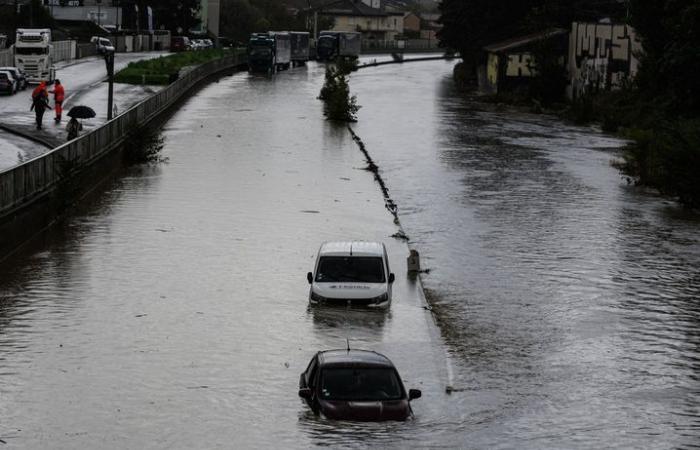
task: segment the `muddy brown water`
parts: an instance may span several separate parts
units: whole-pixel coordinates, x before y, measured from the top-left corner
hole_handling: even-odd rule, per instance
[[[166,164],[129,168],[64,222],[0,267],[0,437],[11,448],[192,448],[345,446],[514,448],[687,447],[698,444],[699,270],[698,218],[678,210],[673,203],[629,187],[609,165],[622,143],[588,128],[571,127],[552,118],[487,108],[454,95],[449,79],[453,62],[429,62],[365,69],[352,75],[351,85],[362,107],[355,129],[374,158],[398,207],[402,225],[430,272],[423,277],[439,328],[420,300],[418,284],[405,276],[406,245],[389,237],[398,231],[350,133],[323,122],[317,96],[324,73],[318,66],[292,70],[270,79],[237,74],[203,89],[164,128]],[[328,422],[313,416],[295,395],[298,376],[316,349],[342,347],[348,337],[354,347],[380,350],[396,363],[407,387],[423,388],[424,397],[414,403],[416,418],[406,423],[362,424]],[[397,278],[395,300],[389,313],[308,308],[306,276],[321,240],[348,238],[386,241]]]

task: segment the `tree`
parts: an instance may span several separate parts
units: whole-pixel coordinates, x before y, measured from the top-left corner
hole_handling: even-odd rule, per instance
[[[637,79],[637,87],[648,97],[657,99],[659,104],[665,105],[668,115],[677,116],[697,117],[700,113],[700,84],[697,80],[700,72],[700,3],[696,0],[631,0],[630,5],[632,25],[641,37],[644,50],[641,60],[641,66]]]

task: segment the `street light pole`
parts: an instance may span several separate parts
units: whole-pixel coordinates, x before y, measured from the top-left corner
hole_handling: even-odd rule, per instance
[[[113,111],[113,87],[114,65],[114,52],[106,51],[104,56],[105,60],[106,68],[108,76],[108,109],[107,113],[108,121],[112,119]]]

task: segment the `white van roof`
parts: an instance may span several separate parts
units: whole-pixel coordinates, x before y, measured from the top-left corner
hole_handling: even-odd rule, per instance
[[[322,244],[319,253],[322,256],[377,256],[382,257],[384,254],[384,244],[377,242],[351,241],[337,241],[335,242],[326,242]]]

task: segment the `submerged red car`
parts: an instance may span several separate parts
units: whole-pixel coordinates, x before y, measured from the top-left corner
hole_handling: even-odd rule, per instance
[[[372,351],[358,350],[329,350],[319,352],[313,357],[307,368],[300,376],[299,396],[304,399],[315,413],[336,420],[369,421],[404,421],[413,415],[410,401],[421,397],[421,390],[413,389],[406,392],[398,372],[391,361],[383,355]]]

